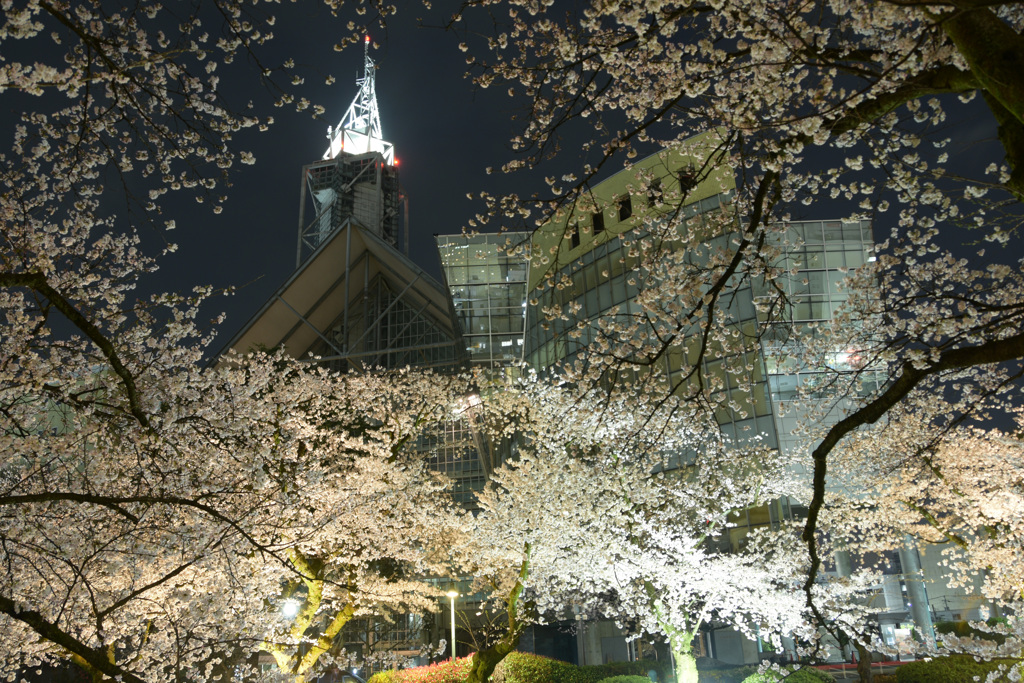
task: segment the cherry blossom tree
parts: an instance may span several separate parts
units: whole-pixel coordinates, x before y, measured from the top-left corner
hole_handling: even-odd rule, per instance
[[[305,677],[349,614],[421,606],[429,591],[409,578],[432,567],[434,545],[459,519],[414,450],[418,435],[448,414],[464,391],[459,380],[399,373],[386,376],[341,377],[262,352],[207,367],[203,358],[212,336],[195,321],[208,289],[138,296],[168,242],[153,248],[136,229],[144,222],[175,226],[171,197],[222,205],[228,170],[254,158],[234,143],[241,130],[266,128],[273,118],[230,101],[219,79],[246,77],[270,88],[276,104],[312,108],[289,89],[301,79],[288,61],[263,62],[275,19],[260,6],[229,0],[174,6],[140,3],[117,9],[105,3],[40,0],[0,7],[0,90],[10,109],[24,111],[0,160],[0,223],[4,242],[0,280],[0,666],[8,677],[46,661],[70,658],[97,680],[205,680],[244,672],[249,655],[264,647],[293,678]],[[394,11],[390,6],[357,2],[338,47],[362,38],[362,26]],[[302,603],[294,618],[281,615],[287,599]]]
[[[392,385],[392,376],[378,376],[365,384],[353,377],[365,398],[375,404],[374,413],[363,413],[358,401],[346,401],[341,413],[327,427],[345,435],[341,455],[334,449],[323,449],[319,457],[328,460],[344,493],[314,503],[328,515],[314,534],[298,534],[285,553],[296,575],[281,588],[279,604],[294,613],[259,646],[273,657],[278,668],[297,681],[307,680],[324,655],[335,649],[343,628],[354,618],[386,619],[390,616],[432,611],[441,592],[423,579],[445,572],[451,563],[448,549],[460,534],[462,513],[445,490],[451,482],[427,469],[427,453],[416,448],[416,439],[437,428],[455,401],[455,393],[436,393],[419,381],[438,384],[437,378],[425,377]],[[349,428],[353,414],[365,416],[356,429]],[[443,397],[442,403],[432,403],[431,398]],[[367,439],[374,445],[370,450],[365,447]],[[402,418],[413,418],[401,427]]]
[[[431,568],[432,543],[459,522],[440,481],[423,471],[423,458],[407,447],[425,425],[449,412],[454,398],[435,377],[391,376],[338,377],[269,357],[241,360],[234,366],[207,370],[166,366],[170,352],[160,346],[147,370],[135,376],[146,427],[129,415],[119,377],[106,372],[69,385],[40,385],[37,398],[7,389],[4,405],[11,426],[5,436],[3,513],[4,578],[1,602],[6,667],[16,667],[55,657],[70,657],[95,675],[146,681],[177,676],[204,680],[219,662],[263,648],[273,653],[283,669],[302,680],[348,618],[372,610],[423,605],[430,590],[382,566],[400,567],[415,578]],[[299,602],[298,614],[284,616],[280,610],[289,599]]]
[[[792,528],[749,537],[748,553],[720,552],[711,541],[730,527],[731,513],[795,491],[778,458],[766,458],[768,449],[727,444],[707,420],[681,427],[670,409],[650,413],[625,402],[610,406],[563,387],[527,382],[484,397],[475,421],[493,429],[509,419],[524,436],[515,460],[501,468],[479,500],[481,512],[473,518],[467,553],[472,571],[508,616],[507,636],[474,655],[469,680],[482,682],[517,641],[523,629],[537,619],[570,617],[566,609],[638,625],[642,632],[663,637],[670,643],[680,681],[698,680],[692,645],[702,626],[714,622],[732,624],[747,633],[801,634],[811,639],[801,588],[804,565],[797,536]],[[838,593],[829,598],[838,605]]]
[[[1021,443],[1019,437],[996,430],[946,426],[922,420],[918,412],[897,413],[887,425],[859,431],[837,450],[836,462],[845,485],[830,492],[826,515],[828,529],[843,529],[844,545],[853,552],[875,552],[892,547],[892,539],[907,536],[941,547],[950,584],[969,587],[980,585],[981,594],[998,606],[1020,609],[1024,588],[1019,559],[1021,543],[1019,519],[1022,500]],[[1009,642],[1004,651],[1015,657],[1020,643]],[[1018,410],[1016,427],[1019,431],[1021,415]],[[1021,623],[1010,624],[1019,630]]]
[[[502,87],[527,102],[522,131],[512,142],[520,154],[503,169],[546,168],[550,194],[484,198],[491,218],[558,226],[566,234],[545,258],[552,269],[548,287],[565,287],[556,270],[572,260],[559,253],[595,206],[590,189],[599,176],[664,148],[694,160],[692,177],[659,191],[653,174],[637,171],[630,191],[651,209],[632,221],[641,276],[636,312],[610,311],[604,320],[578,322],[596,329],[597,344],[582,352],[573,379],[598,388],[626,376],[640,381],[621,391],[726,408],[706,359],[741,359],[731,371],[741,382],[750,354],[764,343],[785,340],[786,354],[821,377],[805,394],[823,405],[805,421],[812,486],[803,536],[810,562],[804,584],[808,604],[820,624],[813,596],[822,565],[820,524],[835,450],[865,425],[885,424],[891,411],[917,410],[920,423],[981,424],[1007,414],[1016,399],[1024,354],[1018,230],[1022,185],[1024,14],[1019,3],[962,1],[861,3],[830,0],[803,2],[592,2],[567,11],[550,4],[511,0],[467,1],[452,28],[473,30],[484,9],[496,29],[482,52],[467,38],[470,66],[479,85]],[[785,233],[788,222],[824,205],[874,223],[878,256],[845,282],[849,301],[834,325],[795,324],[788,292],[779,283],[799,269],[791,254],[804,245]],[[694,187],[720,185],[724,167],[738,185],[726,216],[709,227],[688,219],[682,207]],[[748,285],[758,290],[758,325],[749,330],[726,309]],[[981,145],[964,124],[949,125],[950,118],[986,123],[999,148],[979,165],[972,155]],[[674,352],[681,361],[681,383],[670,384],[658,367]],[[575,310],[545,310],[547,316],[577,321]],[[872,391],[865,379],[875,371],[886,379]],[[836,364],[836,348],[850,361]]]

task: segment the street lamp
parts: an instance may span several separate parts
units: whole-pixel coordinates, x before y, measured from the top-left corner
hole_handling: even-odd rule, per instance
[[[455,612],[455,600],[460,594],[454,590],[449,590],[446,594],[450,601],[451,637],[451,657],[454,662],[455,656],[456,631]]]

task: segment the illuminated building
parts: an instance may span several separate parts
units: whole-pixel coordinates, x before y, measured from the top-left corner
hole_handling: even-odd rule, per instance
[[[283,347],[293,358],[312,359],[340,371],[412,366],[448,369],[460,366],[465,356],[456,326],[451,319],[448,296],[443,286],[398,250],[402,205],[393,145],[383,139],[375,91],[375,69],[366,39],[363,77],[357,80],[358,92],[338,126],[328,130],[328,147],[321,160],[304,166],[295,272],[227,345],[241,352],[257,346],[272,348]]]
[[[523,362],[529,242],[529,233],[502,233],[498,234],[481,234],[468,237],[461,235],[436,236],[437,244],[446,284],[451,294],[454,313],[472,364],[496,367]]]
[[[673,264],[697,273],[708,263],[710,253],[731,253],[743,219],[732,205],[736,184],[731,167],[710,167],[707,160],[718,142],[712,132],[687,140],[687,154],[674,149],[655,154],[588,188],[587,196],[539,228],[532,236],[524,361],[536,370],[557,372],[562,365],[588,362],[584,350],[603,336],[599,321],[632,324],[643,318],[637,300],[645,287],[658,286],[647,256],[671,254]],[[873,259],[872,227],[868,221],[792,221],[770,235],[781,273],[771,284],[763,281],[733,287],[714,313],[745,342],[727,354],[712,341],[701,358],[703,387],[717,409],[715,417],[724,435],[738,442],[753,437],[784,453],[809,453],[813,444],[799,434],[798,424],[805,415],[795,400],[801,387],[813,387],[827,375],[823,368],[796,364],[800,353],[791,340],[793,328],[829,321],[848,297],[841,285],[847,272]],[[943,578],[941,548],[916,548],[911,544],[886,556],[886,576],[871,599],[883,637],[892,644],[913,625],[918,631],[931,629],[928,600],[956,606],[946,611],[961,618],[977,618],[981,597],[950,588]],[[712,542],[721,550],[740,550],[750,529],[804,517],[802,502],[785,498],[737,513],[732,527]],[[685,377],[700,345],[699,329],[680,335],[660,358],[660,376],[683,393],[697,380]],[[704,653],[735,663],[757,661],[760,646],[730,629],[717,629],[703,637]],[[581,659],[590,664],[613,644],[613,630],[608,623],[594,623],[581,631]],[[701,239],[687,246],[660,229],[665,215],[678,213]],[[782,291],[786,303],[769,324],[757,303],[770,287]],[[864,372],[861,392],[872,393],[888,379],[882,371]],[[841,553],[827,569],[831,573],[848,574],[851,560]],[[654,334],[654,328],[641,324],[632,334],[642,337]],[[833,360],[840,368],[848,350],[837,349]],[[811,476],[798,468],[795,476]],[[835,410],[825,419],[837,419]]]

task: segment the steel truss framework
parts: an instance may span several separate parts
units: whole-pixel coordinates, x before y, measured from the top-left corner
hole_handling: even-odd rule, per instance
[[[328,128],[329,145],[322,159],[331,159],[337,157],[340,153],[359,154],[370,152],[380,153],[388,165],[394,165],[394,150],[392,144],[383,140],[381,125],[375,90],[375,64],[369,55],[370,39],[367,35],[364,42],[364,76],[356,80],[358,91],[344,116],[336,128]]]
[[[452,319],[450,301],[443,287],[411,261],[372,232],[349,218],[321,243],[247,325],[229,343],[229,347],[241,352],[256,346],[285,348],[292,357],[324,363],[343,371],[380,367],[395,368],[411,365],[419,367],[454,368],[464,363],[464,344]]]
[[[343,154],[336,158],[307,165],[303,169],[303,186],[301,190],[296,267],[312,254],[346,219],[353,218],[391,245],[397,248],[400,217],[400,189],[397,169],[386,164],[378,153],[370,153],[358,156]],[[311,200],[315,215],[307,223],[306,214],[306,191]]]

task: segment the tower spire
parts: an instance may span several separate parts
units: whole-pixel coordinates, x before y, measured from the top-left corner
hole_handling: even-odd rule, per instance
[[[358,92],[338,126],[334,129],[328,128],[329,146],[324,155],[323,159],[333,159],[343,151],[350,154],[361,154],[371,152],[379,152],[389,166],[394,164],[394,152],[392,144],[383,140],[378,106],[375,91],[375,65],[369,53],[370,43],[370,36],[366,35],[364,42],[364,75],[357,80]]]

